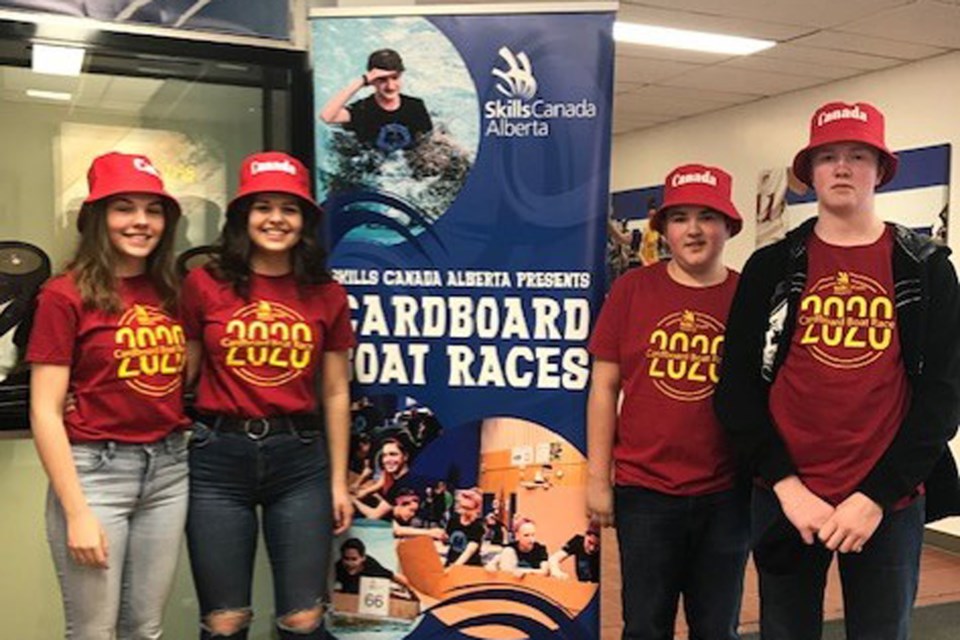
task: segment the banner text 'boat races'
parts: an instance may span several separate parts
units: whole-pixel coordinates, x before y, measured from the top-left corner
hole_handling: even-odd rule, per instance
[[[351,286],[349,299],[354,329],[360,342],[353,354],[354,376],[362,384],[398,384],[420,386],[430,384],[427,357],[439,349],[449,362],[444,383],[451,387],[474,387],[584,390],[588,383],[589,357],[584,344],[588,337],[591,311],[588,293],[592,280],[590,272],[498,271],[479,270],[335,269],[336,280]],[[554,297],[550,291],[558,289],[584,291],[584,296]],[[460,288],[471,291],[470,295],[450,294]],[[397,289],[397,293],[384,293],[383,286]],[[490,289],[490,294],[477,295],[477,289]],[[361,290],[365,286],[379,288],[368,293]],[[415,289],[417,296],[401,292],[406,289]],[[435,296],[422,289],[437,289]]]

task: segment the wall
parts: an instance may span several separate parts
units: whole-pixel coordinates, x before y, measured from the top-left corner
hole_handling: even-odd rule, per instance
[[[47,481],[31,440],[27,435],[0,432],[0,482],[4,488],[0,495],[0,513],[5,514],[0,524],[0,548],[4,549],[2,568],[0,573],[0,614],[3,620],[3,637],[25,640],[48,640],[62,635],[63,621],[59,590],[45,534],[44,509]],[[165,618],[165,637],[176,639],[196,638],[197,634],[198,607],[192,583],[186,549],[184,543],[173,593],[168,602]],[[258,552],[254,583],[254,608],[256,615],[250,634],[250,640],[270,640],[272,624],[272,590],[266,553],[261,540],[261,547]]]
[[[688,162],[699,162],[721,166],[734,176],[734,202],[745,219],[743,232],[727,245],[726,256],[729,266],[740,269],[754,248],[754,198],[758,173],[765,168],[789,165],[795,153],[807,143],[810,116],[817,107],[831,100],[866,101],[876,105],[885,113],[887,124],[887,145],[894,150],[944,143],[960,145],[960,52],[951,54],[732,108],[628,135],[614,137],[611,188],[616,191],[661,183],[671,167]],[[949,242],[955,252],[960,250],[960,163],[953,161],[951,168],[950,208],[953,213]],[[960,518],[951,518],[934,525],[938,530],[960,536]],[[960,437],[951,442],[954,454],[960,458]],[[960,265],[960,258],[954,253],[954,265]]]

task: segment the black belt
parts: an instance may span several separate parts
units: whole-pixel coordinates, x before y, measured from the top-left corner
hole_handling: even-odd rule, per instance
[[[274,434],[307,432],[311,431],[315,432],[319,430],[321,425],[320,415],[310,414],[292,414],[288,415],[254,418],[246,418],[224,415],[200,415],[200,421],[214,429],[223,432],[242,433],[254,440],[259,440]]]

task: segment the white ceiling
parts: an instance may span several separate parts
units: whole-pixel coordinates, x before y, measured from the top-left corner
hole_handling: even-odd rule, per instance
[[[619,20],[777,40],[777,46],[750,56],[728,56],[616,43],[613,134],[621,134],[752,101],[960,50],[960,0],[623,0],[618,13]],[[95,80],[80,84],[80,94],[90,103],[110,98],[119,110],[145,105],[158,88],[155,79],[103,86]],[[4,68],[0,78],[0,90],[6,100],[21,92],[29,74]],[[449,0],[417,0],[417,4],[449,3]],[[391,0],[360,0],[365,4],[384,4]],[[490,0],[461,0],[462,4],[486,3]],[[55,85],[34,88],[72,91]],[[313,4],[329,4],[331,0],[307,0]]]
[[[939,55],[960,49],[960,0],[629,0],[621,2],[618,20],[776,40],[778,45],[755,55],[733,57],[617,43],[615,69],[614,134],[621,134],[711,111]]]

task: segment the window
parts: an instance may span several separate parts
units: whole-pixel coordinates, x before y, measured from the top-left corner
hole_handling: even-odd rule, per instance
[[[87,191],[86,172],[93,157],[112,150],[147,154],[162,173],[169,192],[180,200],[184,214],[178,229],[177,252],[212,242],[219,231],[242,158],[252,152],[267,148],[291,151],[310,163],[311,124],[305,53],[281,47],[263,48],[94,31],[34,24],[1,22],[0,31],[0,179],[0,332],[0,428],[26,428],[27,371],[19,362],[27,332],[17,332],[12,311],[24,315],[24,304],[11,304],[28,294],[21,285],[35,269],[43,269],[45,253],[55,274],[73,254],[77,238],[76,214]],[[81,46],[85,53],[80,75],[51,75],[31,70],[31,54],[35,43]]]

